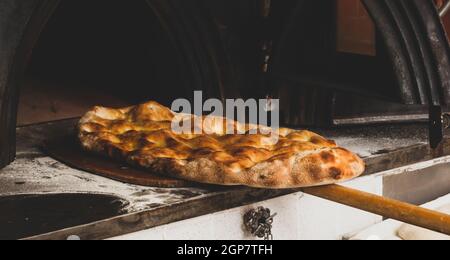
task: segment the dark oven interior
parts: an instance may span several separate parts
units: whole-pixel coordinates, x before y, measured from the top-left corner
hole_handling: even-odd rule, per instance
[[[65,0],[25,1],[3,0],[0,5],[4,13],[0,18],[0,165],[4,166],[14,158],[15,127],[77,117],[94,105],[117,107],[134,104],[148,100],[155,100],[169,106],[178,97],[191,98],[194,90],[203,90],[205,97],[228,98],[263,98],[268,96],[280,99],[282,125],[298,127],[329,127],[339,125],[424,121],[428,119],[430,105],[445,111],[450,95],[450,56],[446,35],[434,1],[326,0],[305,1],[301,0],[272,1],[268,0],[167,0],[109,1]],[[444,25],[450,20],[446,15]]]
[[[168,107],[174,99],[191,95],[194,89],[210,88],[213,96],[220,95],[221,74],[219,66],[220,58],[218,32],[213,30],[211,18],[195,14],[201,10],[184,9],[184,6],[173,7],[163,1],[150,6],[145,0],[135,1],[92,1],[83,0],[79,1],[61,1],[55,8],[42,30],[34,46],[30,57],[20,95],[18,115],[18,126],[79,116],[94,105],[101,105],[115,107],[125,106],[149,100],[157,100]],[[182,12],[199,21],[183,20],[177,13]],[[164,19],[159,15],[168,15]],[[206,38],[202,43],[200,37]]]

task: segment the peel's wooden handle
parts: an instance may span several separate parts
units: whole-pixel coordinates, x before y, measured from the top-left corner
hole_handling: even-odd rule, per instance
[[[379,215],[417,226],[442,233],[450,235],[450,216],[442,213],[395,200],[337,185],[330,185],[328,186],[307,188],[303,189],[305,193],[359,209]]]

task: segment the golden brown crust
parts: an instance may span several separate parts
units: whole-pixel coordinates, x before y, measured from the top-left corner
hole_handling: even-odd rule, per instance
[[[196,121],[195,116],[177,114],[155,102],[149,102],[138,106],[121,109],[112,109],[101,107],[96,107],[81,119],[79,125],[79,138],[84,149],[109,156],[145,168],[154,173],[204,183],[227,185],[243,185],[264,188],[287,188],[304,187],[328,184],[344,181],[358,176],[364,172],[364,163],[358,156],[342,148],[338,147],[335,143],[309,131],[298,131],[290,129],[280,129],[278,143],[269,135],[260,134],[250,135],[227,135],[223,127],[219,127],[218,122],[225,120],[219,117],[206,122],[206,117]],[[171,122],[177,115],[192,121],[194,125],[199,122],[206,125],[209,134],[176,134],[171,131]],[[245,131],[264,127],[232,122],[234,129]]]

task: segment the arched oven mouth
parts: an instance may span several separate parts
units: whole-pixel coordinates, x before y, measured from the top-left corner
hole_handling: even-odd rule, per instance
[[[183,53],[179,50],[171,32],[165,26],[158,16],[157,10],[144,1],[135,1],[128,3],[121,1],[60,1],[51,13],[34,44],[32,52],[28,58],[24,81],[20,88],[20,92],[17,125],[21,126],[58,120],[79,117],[94,106],[123,107],[153,99],[158,100],[165,105],[170,105],[171,99],[186,96],[194,90],[195,80]]]
[[[438,7],[432,1],[412,0],[361,0],[373,25],[374,49],[364,49],[370,55],[342,51],[345,47],[336,47],[339,30],[336,25],[338,5],[332,1],[322,0],[312,1],[300,0],[278,1],[249,0],[230,3],[224,0],[204,1],[162,0],[122,1],[68,1],[64,0],[26,1],[4,0],[0,5],[4,13],[0,20],[0,168],[14,161],[16,151],[16,126],[26,125],[81,116],[91,105],[124,106],[152,99],[168,105],[177,97],[192,98],[193,90],[203,90],[205,98],[262,98],[267,96],[280,99],[282,122],[285,126],[332,127],[339,125],[410,122],[430,122],[430,136],[432,147],[436,148],[441,143],[450,93],[450,50],[440,15],[444,15],[449,6],[446,1],[437,1]]]
[[[105,1],[71,1],[45,0],[26,3],[2,3],[2,8],[7,10],[6,21],[0,26],[8,38],[1,53],[8,52],[10,60],[1,73],[7,77],[0,85],[1,93],[0,116],[4,135],[0,142],[1,165],[5,166],[15,158],[15,126],[23,126],[64,119],[80,117],[94,105],[102,105],[112,107],[123,107],[154,99],[168,107],[175,98],[193,98],[194,90],[201,90],[206,97],[219,97],[224,95],[225,84],[232,86],[228,62],[221,45],[219,32],[215,28],[214,20],[202,9],[201,4],[195,5],[177,1]],[[7,46],[13,40],[14,46]]]

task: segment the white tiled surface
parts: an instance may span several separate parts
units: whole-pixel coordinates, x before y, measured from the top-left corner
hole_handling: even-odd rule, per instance
[[[390,219],[372,226],[351,237],[351,240],[402,240],[397,234],[398,229],[405,223]],[[421,206],[428,209],[433,209],[435,210],[441,207],[450,203],[450,195],[448,195]]]
[[[327,239],[331,240],[340,239],[346,234],[357,232],[382,221],[381,217],[302,193],[296,193],[248,206],[233,209],[183,221],[135,233],[114,238],[112,239],[129,239],[150,240],[154,239],[177,240],[239,240],[254,239],[243,230],[243,216],[248,210],[261,206],[266,207],[279,214],[274,219],[273,229],[274,239],[282,240],[287,239],[297,240],[306,239]],[[382,176],[367,176],[348,183],[344,185],[380,195],[382,191]]]

